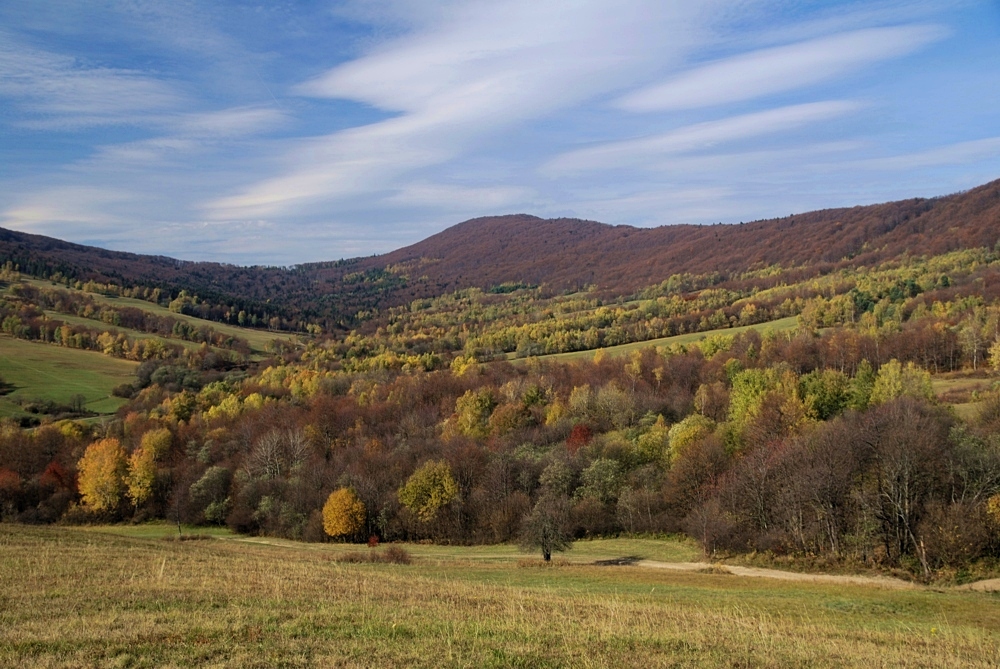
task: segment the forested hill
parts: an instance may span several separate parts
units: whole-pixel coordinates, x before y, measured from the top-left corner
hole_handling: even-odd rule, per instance
[[[304,322],[349,323],[359,311],[380,309],[474,285],[486,289],[504,283],[548,284],[554,291],[593,285],[618,296],[682,273],[729,275],[762,266],[867,265],[903,254],[930,255],[962,248],[993,247],[1000,238],[1000,180],[963,193],[942,197],[820,211],[743,224],[702,226],[682,225],[645,229],[572,219],[544,220],[527,214],[481,218],[463,222],[414,245],[381,256],[301,265],[293,268],[241,267],[108,251],[44,237],[0,229],[0,262],[12,261],[30,274],[48,276],[58,272],[65,277],[124,285],[156,286],[174,292],[185,289],[210,302],[282,317],[284,326],[294,329]]]
[[[876,205],[820,211],[737,225],[679,225],[645,229],[569,219],[546,220],[526,215],[480,218],[461,223],[412,246],[362,261],[366,267],[405,265],[443,289],[472,284],[485,288],[505,282],[548,283],[559,289],[591,284],[622,293],[665,280],[669,275],[688,272],[698,274],[741,272],[754,266],[779,264],[786,267],[846,261],[862,266],[907,253],[915,255],[937,254],[961,248],[992,247],[1000,238],[1000,180],[964,193],[932,199],[915,199]]]

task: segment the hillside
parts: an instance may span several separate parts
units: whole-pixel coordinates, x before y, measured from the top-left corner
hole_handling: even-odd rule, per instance
[[[591,284],[620,294],[661,281],[673,274],[738,273],[754,267],[779,264],[785,267],[838,262],[850,258],[853,265],[866,265],[903,254],[936,255],[961,248],[992,247],[1000,235],[1000,180],[964,193],[933,199],[915,199],[877,205],[825,210],[744,224],[707,226],[679,225],[645,229],[569,219],[546,220],[526,215],[480,218],[461,223],[412,246],[362,261],[363,266],[374,267],[419,262],[414,273],[428,276],[429,282],[443,289],[474,285],[484,288],[505,282],[548,283],[558,290]]]
[[[464,287],[488,288],[507,282],[549,286],[555,292],[594,285],[610,294],[623,295],[681,273],[731,275],[766,266],[830,268],[838,264],[869,265],[904,254],[935,255],[962,248],[992,247],[1000,237],[1000,180],[960,194],[806,213],[744,224],[704,226],[680,225],[645,229],[572,219],[543,219],[523,214],[472,219],[454,226],[413,245],[383,255],[332,262],[305,264],[290,268],[234,266],[109,251],[39,236],[0,229],[0,263],[11,261],[33,276],[48,276],[57,272],[74,279],[165,288],[175,295],[183,288],[235,315],[241,309],[266,321],[278,315],[282,329],[302,329],[305,322],[319,322],[327,328],[351,323],[359,312],[405,304],[417,298],[434,297]]]

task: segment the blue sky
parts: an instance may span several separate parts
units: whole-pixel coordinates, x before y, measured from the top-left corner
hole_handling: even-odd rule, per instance
[[[743,221],[832,207],[951,193],[1000,178],[1000,3],[963,1],[775,2],[764,0],[483,0],[347,0],[339,2],[32,1],[0,0],[0,226],[115,249],[245,264],[290,264],[386,252],[475,216],[520,212],[642,226]]]

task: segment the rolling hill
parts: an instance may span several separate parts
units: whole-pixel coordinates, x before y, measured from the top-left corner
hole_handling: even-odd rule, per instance
[[[289,267],[243,267],[110,251],[0,228],[0,262],[12,261],[32,275],[47,276],[57,272],[77,279],[164,287],[175,292],[185,289],[215,303],[282,315],[292,329],[304,321],[347,324],[361,310],[378,309],[473,286],[486,289],[509,281],[548,286],[556,292],[591,285],[620,296],[680,273],[710,274],[718,271],[725,280],[747,270],[772,265],[812,268],[812,272],[827,271],[841,265],[868,265],[905,254],[916,255],[938,254],[962,248],[991,247],[1000,239],[1000,179],[963,193],[849,208],[824,210],[743,224],[687,225],[641,228],[572,219],[545,219],[523,214],[472,219],[449,228],[418,243],[383,255]]]

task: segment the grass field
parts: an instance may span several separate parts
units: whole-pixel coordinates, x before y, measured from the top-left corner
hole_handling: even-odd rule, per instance
[[[538,559],[516,561],[512,549],[443,547],[412,548],[412,565],[342,564],[331,559],[343,546],[217,540],[180,542],[69,528],[0,525],[0,665],[54,667],[238,666],[437,667],[995,667],[1000,661],[1000,598],[984,593],[783,582],[729,575],[567,563],[544,568]],[[611,543],[582,543],[567,554],[580,560],[587,551],[602,553],[654,547]],[[667,541],[659,550],[682,557],[691,547]],[[488,554],[509,556],[506,560],[475,558]]]
[[[222,333],[242,338],[248,342],[252,350],[258,353],[264,352],[266,345],[273,340],[278,339],[287,341],[291,338],[289,334],[248,328],[244,328],[202,319],[173,312],[163,306],[142,300],[130,298],[117,297],[91,293],[86,293],[97,301],[114,305],[134,307],[161,316],[168,316],[191,323],[197,326],[206,325]],[[61,284],[54,286],[51,282],[37,279],[22,279],[39,288],[55,288],[72,291]]]
[[[0,416],[17,416],[23,413],[13,400],[17,398],[51,400],[67,405],[72,395],[81,394],[86,398],[86,408],[99,413],[112,413],[126,400],[111,396],[111,390],[117,385],[132,381],[137,363],[104,356],[100,353],[14,339],[7,336],[0,336],[0,377],[15,387],[14,391],[0,398]]]
[[[624,355],[634,350],[638,350],[650,347],[667,346],[674,344],[692,344],[713,335],[732,335],[755,328],[758,332],[791,330],[797,327],[797,317],[793,316],[761,324],[719,329],[705,332],[691,333],[609,347],[602,349],[605,355],[614,357]],[[593,358],[597,350],[587,350],[538,356],[539,359],[568,361]],[[514,354],[510,353],[508,359],[515,360]]]
[[[59,320],[72,325],[83,325],[89,328],[105,328],[116,331],[136,340],[149,339],[161,339],[164,343],[178,345],[188,349],[195,349],[200,348],[201,344],[175,338],[161,337],[156,334],[146,333],[130,328],[109,325],[96,320],[58,312],[46,309],[46,315],[52,319]]]

